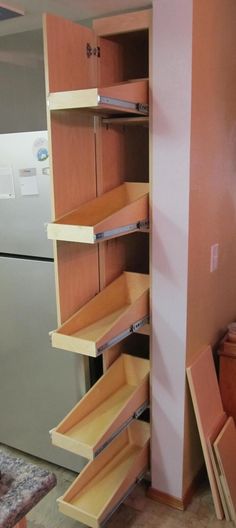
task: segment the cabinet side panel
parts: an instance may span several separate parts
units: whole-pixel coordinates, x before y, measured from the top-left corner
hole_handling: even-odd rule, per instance
[[[97,56],[87,57],[87,42],[93,49],[96,45],[96,38],[93,31],[88,28],[72,22],[63,18],[48,14],[44,16],[44,40],[46,68],[47,92],[55,92],[96,87],[97,80]]]
[[[60,319],[59,323],[63,323],[95,295],[99,292],[98,256],[98,248],[94,245],[81,244],[64,242],[57,242],[57,267],[58,289],[58,293],[60,309]]]
[[[81,114],[76,110],[51,112],[51,144],[53,164],[53,177],[54,195],[55,219],[75,209],[80,205],[96,197],[95,147],[94,140],[93,117],[88,114]]]
[[[53,162],[54,217],[58,218],[76,208],[80,205],[96,197],[95,147],[93,117],[88,114],[81,114],[75,110],[73,111],[51,112],[50,116],[51,132],[51,150]],[[55,246],[56,250],[55,255],[56,285],[59,324],[63,322],[96,294],[99,290],[98,255],[98,247],[82,244],[58,242]]]
[[[123,81],[123,72],[124,68],[123,61],[123,53],[122,46],[118,43],[104,38],[100,38],[99,42],[101,53],[101,59],[98,64],[98,86],[106,86]]]
[[[148,127],[142,126],[136,126],[130,127],[128,126],[124,128],[125,144],[124,142],[125,150],[126,169],[125,174],[125,181],[136,182],[149,182],[149,131]]]

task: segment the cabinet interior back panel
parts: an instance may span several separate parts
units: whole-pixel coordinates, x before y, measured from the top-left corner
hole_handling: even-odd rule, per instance
[[[99,194],[106,192],[126,181],[137,182],[148,182],[149,178],[149,165],[148,161],[149,157],[149,139],[148,128],[141,126],[134,126],[130,127],[104,124],[99,119],[96,131],[96,145],[98,164],[98,190]]]
[[[100,80],[101,85],[105,86],[109,84],[148,77],[148,29],[131,33],[126,33],[112,36],[100,39],[101,57],[107,59],[99,62]],[[112,64],[112,69],[108,66],[110,61]]]
[[[108,191],[126,181],[137,182],[148,182],[148,175],[149,143],[148,128],[140,126],[135,126],[131,127],[112,125],[105,125],[99,119],[97,123],[96,134],[97,168],[98,193],[101,194]],[[131,271],[145,273],[149,273],[149,246],[148,233],[133,233],[133,234],[105,242],[99,246],[100,284],[102,288],[108,284],[117,277],[124,271]]]
[[[103,244],[99,246],[100,280],[100,284],[102,288],[106,286],[116,278],[124,271],[128,271],[149,274],[149,238],[148,233],[138,232],[126,236],[103,242]]]

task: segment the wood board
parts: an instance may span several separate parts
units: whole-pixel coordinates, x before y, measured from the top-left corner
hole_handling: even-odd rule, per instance
[[[59,509],[64,514],[93,528],[98,528],[104,522],[120,503],[139,477],[147,470],[149,463],[149,452],[150,430],[149,424],[139,421],[134,421],[128,428],[119,435],[101,455],[87,465],[82,471],[79,476],[62,497],[58,499]]]
[[[209,480],[217,519],[224,519],[224,514],[222,504],[207,445],[207,440],[211,435],[216,423],[219,423],[224,414],[214,363],[212,353],[211,347],[207,345],[197,356],[193,363],[187,367],[187,373],[189,385],[199,433],[205,461]]]
[[[102,119],[102,123],[106,125],[125,126],[134,126],[132,127],[139,125],[146,127],[150,126],[149,125],[149,118],[148,116],[142,117],[144,116],[134,117],[124,116],[126,117],[107,117]]]
[[[219,472],[218,466],[215,455],[213,444],[222,428],[226,422],[227,420],[227,416],[225,412],[221,419],[216,425],[212,431],[211,435],[207,438],[207,445],[212,464],[213,469],[217,484],[220,496],[225,517],[225,518],[228,522],[231,519],[229,510],[226,499],[225,494],[224,488],[223,488]]]
[[[99,112],[103,114],[109,112],[121,114],[124,113],[139,115],[145,113],[139,109],[137,104],[148,105],[148,80],[138,80],[140,81],[117,84],[107,87],[95,88],[91,88],[80,90],[63,91],[50,93],[48,97],[48,103],[50,111],[66,110],[75,108],[80,109],[89,110],[93,112]],[[102,102],[101,98],[110,98],[114,101],[110,103]],[[134,108],[129,107],[126,103],[134,103]],[[126,104],[116,104],[115,101],[122,101]]]
[[[236,343],[231,342],[226,339],[224,339],[221,345],[220,350],[220,357],[221,355],[223,356],[235,358],[236,356]]]
[[[219,383],[222,400],[224,408],[228,416],[232,416],[236,421],[236,392],[235,388],[236,370],[236,354],[234,357],[231,351],[229,353],[224,350],[220,355],[220,362]]]
[[[222,482],[225,492],[226,497],[233,521],[236,522],[236,430],[234,421],[232,417],[229,417],[214,443],[214,448],[216,456],[219,466],[220,472],[222,476]]]
[[[145,183],[124,183],[116,188],[82,205],[77,209],[59,218],[53,223],[49,223],[47,229],[48,238],[50,239],[93,244],[101,239],[103,234],[108,239],[139,230],[138,226],[140,222],[148,221],[149,215],[149,184]],[[131,225],[133,229],[127,229]],[[121,227],[124,230],[120,233]]]
[[[148,360],[142,359],[124,354],[122,354],[110,367],[106,372],[62,421],[51,433],[53,444],[60,447],[89,459],[93,459],[116,434],[124,427],[128,420],[132,420],[135,412],[142,406],[148,404],[149,400],[149,378],[150,364]]]
[[[81,309],[59,328],[51,334],[52,338],[52,346],[54,347],[95,357],[114,344],[113,340],[119,336],[122,341],[122,333],[129,329],[136,322],[148,316],[149,312],[149,276],[145,274],[125,272],[86,304]]]
[[[121,33],[126,33],[140,30],[145,29],[149,29],[151,25],[152,13],[151,9],[146,9],[140,11],[122,14],[114,16],[107,17],[95,19],[93,22],[93,28],[96,34],[100,36],[105,36],[113,35]]]

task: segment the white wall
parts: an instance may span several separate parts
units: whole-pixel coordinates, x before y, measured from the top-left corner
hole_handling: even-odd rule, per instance
[[[43,62],[40,63],[35,60],[35,65],[30,66],[23,66],[18,64],[14,64],[14,57],[16,63],[23,60],[27,56],[32,56],[32,54],[43,57],[42,38],[42,32],[38,30],[4,37],[0,37],[0,133],[41,130],[46,128],[46,109]],[[11,53],[12,57],[13,63],[1,62],[1,54],[5,52]]]

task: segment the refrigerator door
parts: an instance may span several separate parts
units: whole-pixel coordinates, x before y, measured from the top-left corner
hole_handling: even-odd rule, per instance
[[[45,223],[51,219],[50,204],[50,183],[47,138],[47,131],[4,134],[0,134],[0,253],[7,253],[45,257],[52,257],[52,243],[47,240]]]
[[[83,396],[86,390],[86,370],[84,364],[83,357],[77,354],[70,354],[51,348],[48,332],[56,327],[55,306],[54,275],[52,262],[0,257],[0,417],[0,442],[79,472],[86,460],[51,446],[49,430],[53,428]]]

